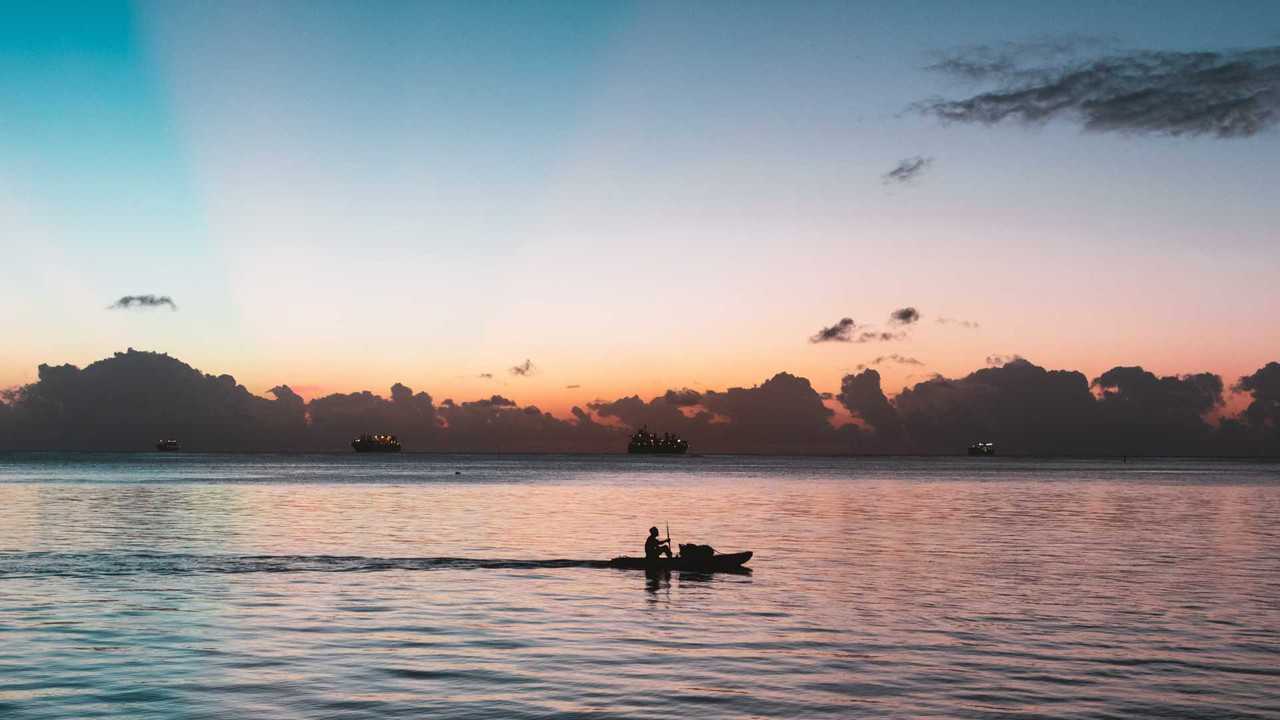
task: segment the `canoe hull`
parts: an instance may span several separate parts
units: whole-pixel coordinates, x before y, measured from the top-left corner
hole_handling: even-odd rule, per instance
[[[616,557],[609,561],[610,568],[668,571],[713,572],[731,572],[744,570],[743,566],[754,555],[751,551],[728,554],[718,554],[709,559],[698,559],[677,557],[671,558],[661,557],[651,561],[641,557]]]

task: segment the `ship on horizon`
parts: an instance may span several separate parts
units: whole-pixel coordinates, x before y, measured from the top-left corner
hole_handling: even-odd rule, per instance
[[[633,435],[628,446],[628,454],[685,454],[690,446],[687,441],[672,433],[664,433],[660,436],[647,431],[647,425],[643,427]]]
[[[401,452],[401,445],[395,435],[387,434],[363,434],[352,441],[351,445],[356,452]]]
[[[181,449],[178,440],[174,439],[164,439],[156,443],[156,450],[162,452],[178,451]]]
[[[988,442],[975,442],[968,447],[967,455],[972,456],[994,456],[996,453],[994,443]]]

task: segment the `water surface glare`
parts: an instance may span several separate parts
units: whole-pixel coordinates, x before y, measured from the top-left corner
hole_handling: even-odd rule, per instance
[[[677,458],[472,456],[0,454],[0,718],[155,718],[936,717],[961,718],[1280,717],[1280,465],[1248,462],[697,457]],[[603,566],[612,555],[640,554],[647,527],[669,523],[676,542],[708,542],[721,551],[754,550],[751,573],[647,575]]]

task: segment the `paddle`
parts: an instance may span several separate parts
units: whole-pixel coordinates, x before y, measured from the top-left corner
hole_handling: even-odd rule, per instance
[[[667,534],[667,539],[668,549],[672,548],[671,547],[671,538],[669,528],[669,522],[665,523]]]

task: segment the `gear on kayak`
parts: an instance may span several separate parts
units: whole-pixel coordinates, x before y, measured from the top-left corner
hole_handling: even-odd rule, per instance
[[[742,567],[754,555],[750,551],[725,554],[717,553],[712,546],[692,543],[679,545],[679,554],[673,556],[671,552],[671,541],[669,528],[666,539],[659,539],[659,532],[656,526],[650,528],[649,535],[645,542],[645,557],[622,556],[611,559],[609,565],[616,568],[655,570],[678,570],[704,572],[743,572],[748,570]]]

